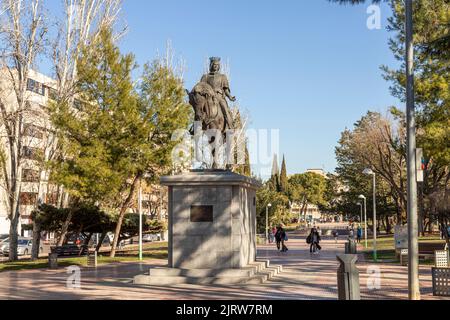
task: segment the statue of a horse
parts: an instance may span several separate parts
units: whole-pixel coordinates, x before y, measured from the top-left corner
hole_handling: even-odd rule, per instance
[[[222,143],[225,143],[225,137],[226,123],[224,115],[216,96],[216,94],[213,89],[208,83],[199,82],[189,94],[189,101],[195,112],[195,121],[202,123],[202,131],[213,130],[217,130],[217,133],[222,134]],[[214,161],[212,165],[213,169],[217,169],[218,165],[216,162],[216,151],[214,147],[212,149],[212,154]],[[215,141],[215,136],[209,142],[211,146]]]
[[[202,121],[202,130],[216,129],[223,133],[224,133],[225,129],[225,118],[221,109],[219,103],[216,98],[216,94],[213,89],[209,84],[201,82],[197,84],[189,95],[189,101],[194,110],[195,114],[195,121]]]

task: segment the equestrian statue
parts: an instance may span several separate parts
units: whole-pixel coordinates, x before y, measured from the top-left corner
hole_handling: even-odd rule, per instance
[[[221,67],[221,62],[219,57],[211,57],[209,72],[203,76],[200,81],[189,94],[189,104],[193,107],[195,115],[195,121],[202,124],[202,131],[215,130],[221,134],[224,144],[226,139],[226,130],[234,130],[233,120],[227,100],[228,99],[232,102],[236,102],[236,97],[231,95],[229,83],[227,76],[220,73]],[[214,158],[213,169],[217,169],[218,165],[215,158],[216,152],[214,147],[211,152]],[[211,146],[216,141],[213,136],[209,142]]]

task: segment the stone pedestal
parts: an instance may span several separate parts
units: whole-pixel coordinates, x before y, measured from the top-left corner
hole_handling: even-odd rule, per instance
[[[241,282],[262,271],[259,265],[269,268],[269,262],[257,263],[256,258],[256,190],[261,186],[256,180],[226,171],[199,171],[180,175],[163,177],[160,182],[169,188],[169,231],[168,268],[151,269],[149,276],[139,276],[135,278],[135,283],[140,284],[165,283],[205,283],[216,283],[215,279],[220,277],[220,283],[226,283],[228,277],[231,283]],[[281,268],[273,268],[279,272]],[[238,281],[240,276],[242,281]]]
[[[184,175],[163,177],[161,183],[169,187],[169,267],[173,268],[192,269],[241,268],[256,260],[256,189],[260,186],[257,182],[249,178],[228,172],[196,172]]]

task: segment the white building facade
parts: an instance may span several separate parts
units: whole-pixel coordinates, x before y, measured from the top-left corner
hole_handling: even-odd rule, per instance
[[[27,225],[31,223],[30,216],[39,203],[57,204],[57,190],[49,184],[49,172],[45,170],[45,163],[50,157],[56,146],[56,138],[51,128],[47,109],[49,101],[56,96],[54,81],[50,78],[36,72],[31,71],[27,80],[27,89],[25,98],[27,105],[25,110],[19,110],[15,94],[10,81],[11,77],[4,70],[0,72],[0,95],[7,110],[19,113],[22,118],[21,131],[22,135],[21,144],[21,160],[19,164],[20,171],[18,176],[20,181],[19,212],[20,212],[19,235],[29,236],[31,232],[22,230],[22,225]],[[8,193],[4,179],[0,179],[0,234],[9,234],[10,223],[8,216]],[[0,146],[5,156],[5,163],[8,173],[10,166],[10,154],[4,125],[0,122],[0,131],[1,135]]]

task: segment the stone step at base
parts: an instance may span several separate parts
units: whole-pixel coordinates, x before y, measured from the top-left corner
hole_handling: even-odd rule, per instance
[[[203,269],[189,269],[155,268],[150,270],[149,274],[145,275],[139,275],[135,277],[133,283],[140,285],[163,286],[167,286],[185,284],[212,285],[229,285],[262,284],[278,275],[282,271],[282,267],[278,265],[270,266],[270,261],[257,261],[242,269],[225,269],[221,270]]]
[[[262,270],[257,274],[263,274],[267,275],[269,280],[270,280],[277,276],[279,273],[277,268],[271,267],[272,268],[267,268],[263,270]]]
[[[261,284],[265,283],[268,279],[268,275],[264,274],[259,274],[249,277],[225,277],[221,278],[211,277],[200,278],[196,277],[185,277],[181,276],[163,277],[157,277],[145,275],[140,275],[135,277],[133,283],[139,285],[164,286],[170,286],[183,284],[206,285],[242,285],[250,283],[253,284]]]
[[[205,278],[210,277],[220,278],[227,277],[249,277],[254,276],[257,271],[256,267],[248,267],[250,268],[238,269],[225,269],[221,270],[207,269],[187,269],[165,268],[153,268],[149,271],[150,276],[159,277],[175,277],[179,276],[184,277]]]
[[[267,260],[264,260],[260,261],[256,261],[252,263],[249,264],[249,266],[253,267],[257,267],[256,268],[258,272],[264,269],[269,267],[270,266],[270,262]]]

